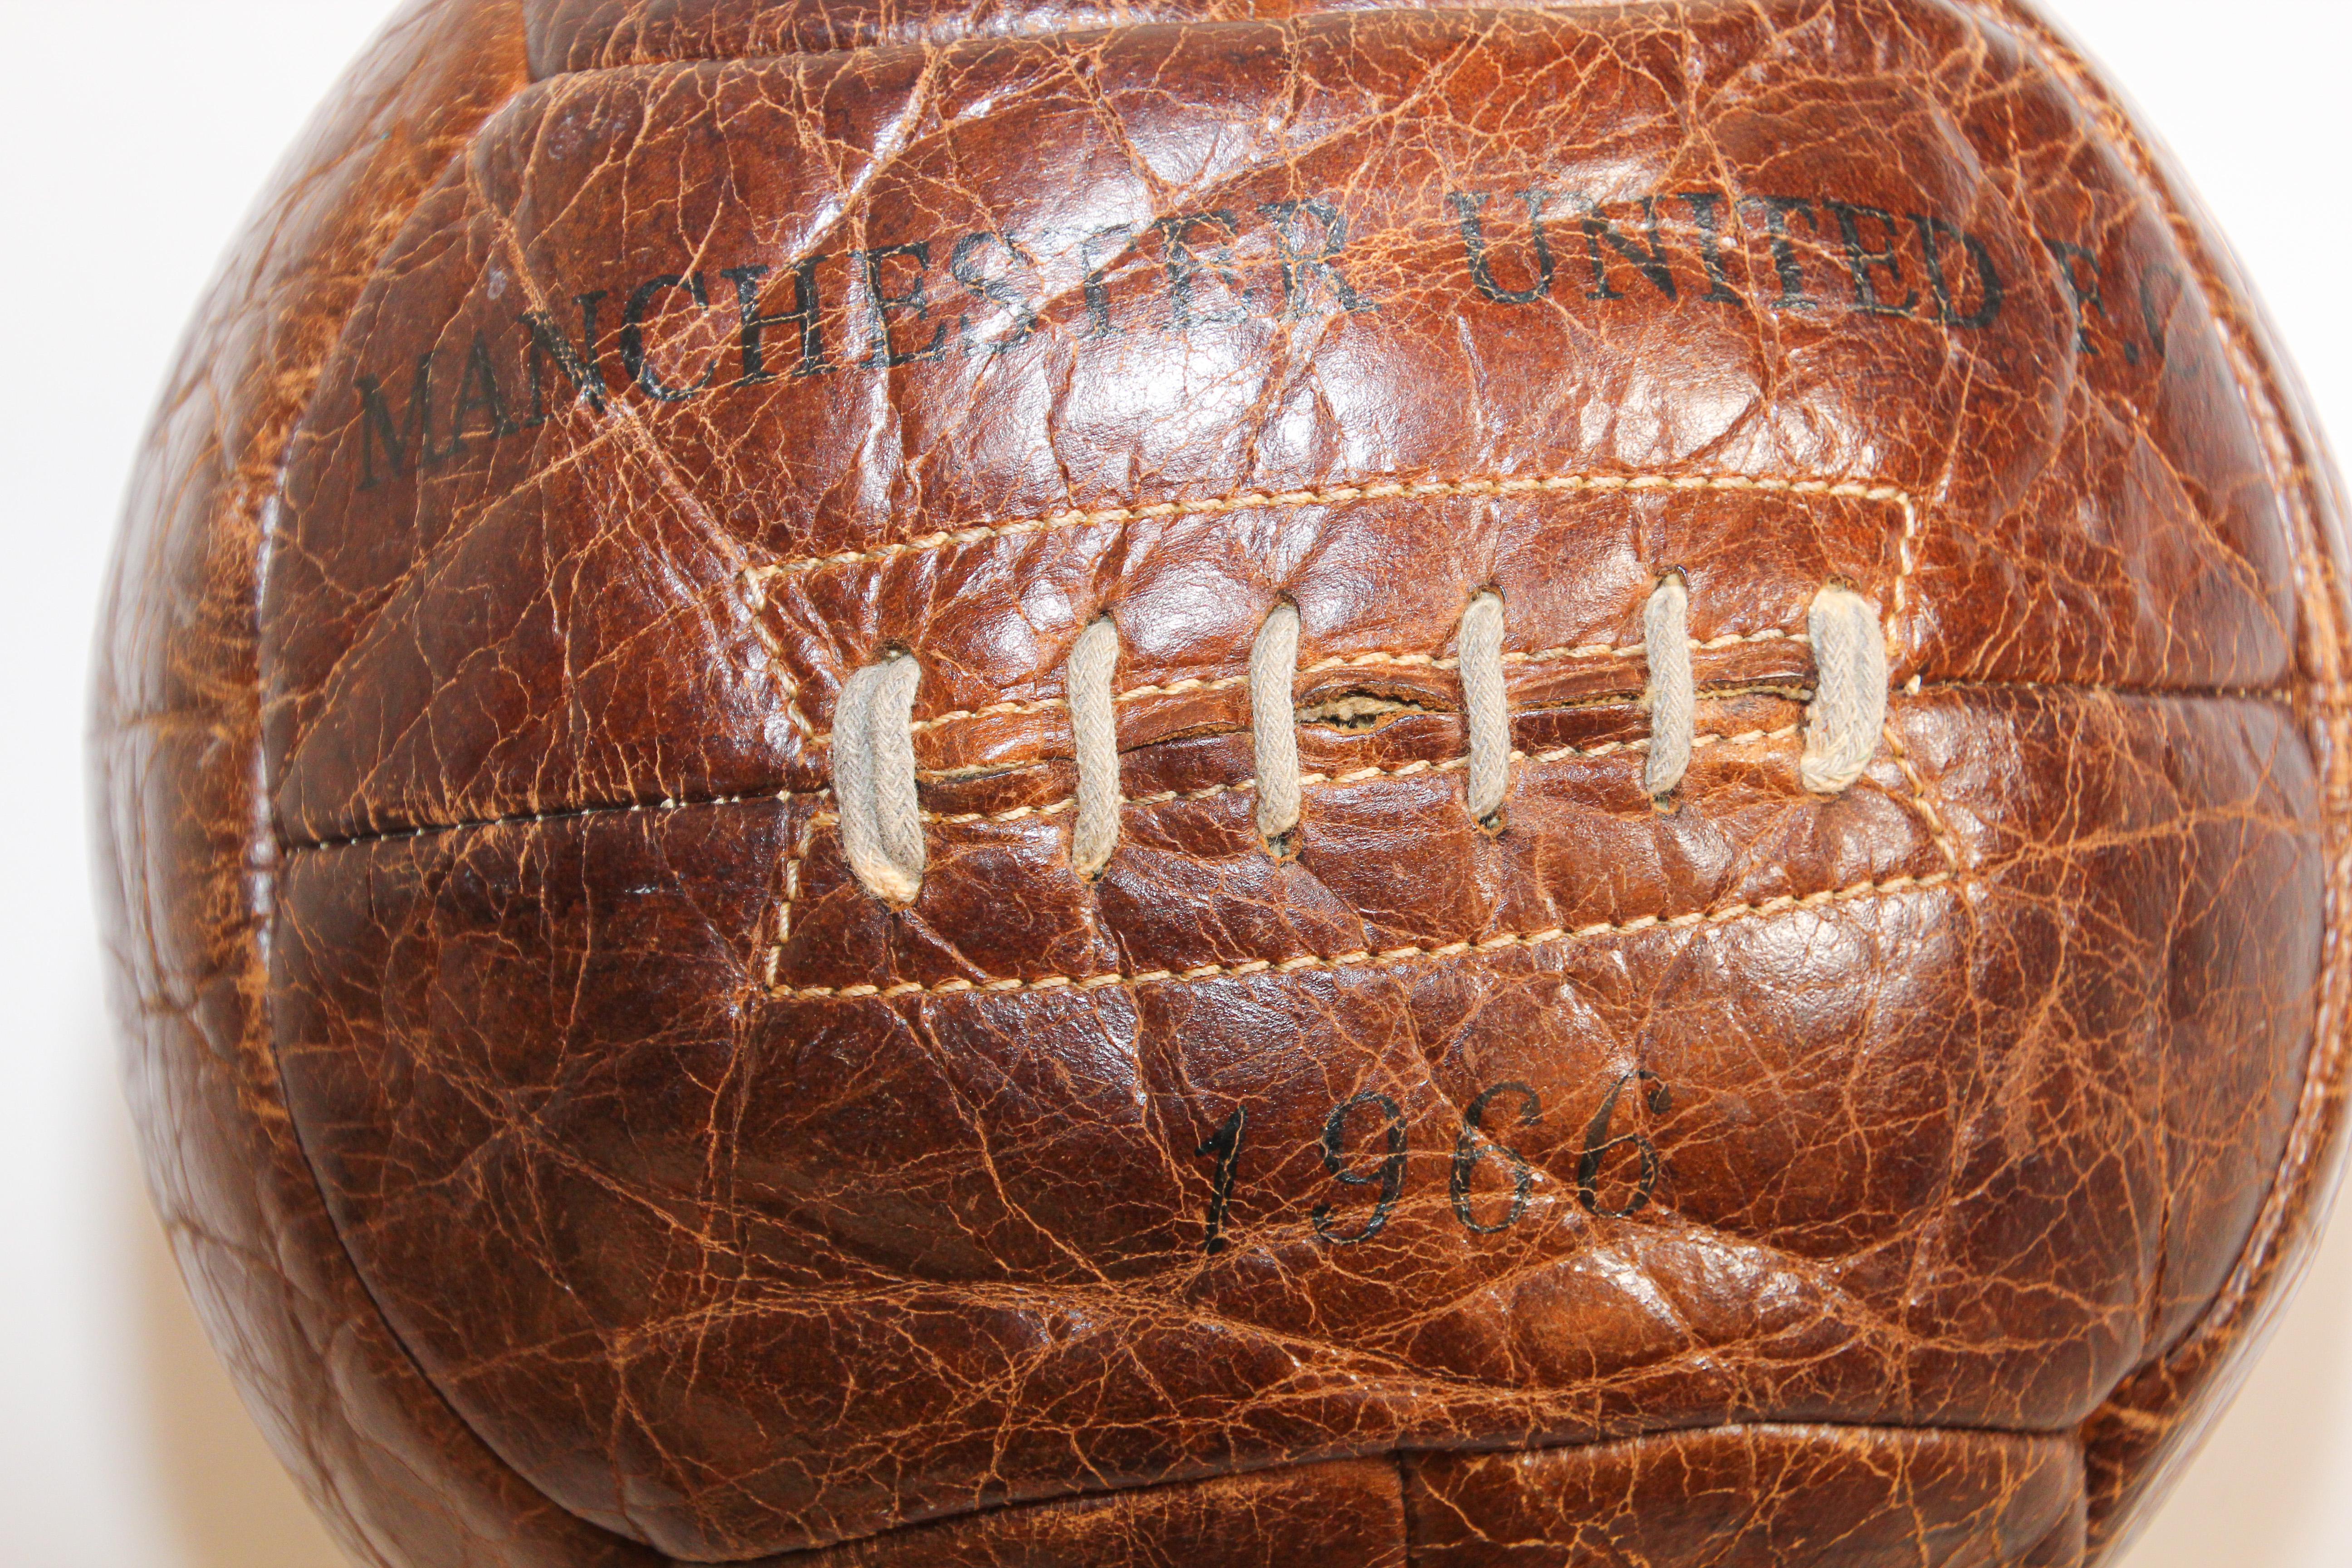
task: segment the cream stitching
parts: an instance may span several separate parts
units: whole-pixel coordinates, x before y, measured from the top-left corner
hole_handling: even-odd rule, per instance
[[[1346,952],[1124,973],[1113,973],[1080,977],[1052,975],[1030,979],[950,980],[927,984],[904,982],[887,985],[782,987],[770,992],[772,998],[793,1000],[844,1000],[977,993],[1000,994],[1068,989],[1083,991],[1265,973],[1287,974],[1306,970],[1331,970],[1483,954],[1599,936],[1631,933],[1654,929],[1680,930],[1841,903],[1868,897],[1937,888],[1957,880],[1957,873],[1943,871],[1917,877],[1904,876],[1807,895],[1782,895],[1762,901],[1670,917],[1646,916],[1622,922],[1602,922],[1433,946],[1411,945],[1375,952],[1358,950]]]
[[[1014,521],[927,534],[866,551],[823,553],[742,570],[738,580],[773,659],[782,656],[757,613],[769,604],[769,583],[829,565],[873,564],[961,545],[1111,523],[1378,500],[1613,491],[1721,491],[1812,495],[1894,502],[1902,513],[1897,571],[1885,619],[1891,645],[1897,618],[1907,605],[1907,583],[1915,569],[1914,543],[1918,529],[1918,503],[1903,487],[1851,480],[1643,474],[1630,476],[1570,475],[1448,480],[1391,481],[1276,492],[1249,491],[1231,496],[1128,507],[1060,510]],[[1505,658],[1507,663],[1543,661],[1557,658],[1639,657],[1639,647],[1585,645]],[[1047,698],[1033,705],[996,704],[918,721],[918,730],[970,718],[1065,707],[1064,700]],[[1425,655],[1372,655],[1320,663],[1301,673],[1360,664],[1427,662],[1433,668],[1454,668],[1454,662]],[[1192,689],[1217,689],[1244,681],[1243,677],[1207,682],[1181,681],[1121,694],[1118,700]],[[816,743],[824,740],[800,709],[797,683],[788,682],[787,708],[794,723]],[[1797,636],[1790,633],[1769,632],[1694,645],[1704,649]]]
[[[795,835],[794,848],[787,860],[776,937],[766,954],[762,970],[765,984],[772,989],[775,986],[781,960],[790,942],[793,915],[798,898],[803,868],[821,826],[838,823],[838,816],[814,811]]]
[[[765,582],[824,566],[876,563],[958,545],[1118,522],[1381,500],[1622,490],[1722,490],[1813,494],[1899,502],[1906,518],[1900,559],[1905,577],[1910,571],[1909,540],[1916,527],[1916,502],[1902,487],[1844,480],[1643,474],[1632,476],[1559,475],[1528,478],[1501,477],[1454,480],[1390,481],[1278,492],[1249,491],[1230,496],[1127,507],[1061,510],[1013,521],[932,533],[862,552],[847,551],[802,557],[742,573],[755,606],[765,605]],[[1897,586],[1895,609],[1902,608],[1902,593]]]
[[[821,734],[803,709],[801,683],[789,673],[789,664],[781,643],[763,615],[764,596],[751,586],[753,569],[745,569],[737,579],[743,587],[752,629],[765,650],[771,673],[782,689],[786,716],[812,747],[830,743],[830,731]]]
[[[2344,628],[2336,622],[2330,556],[2322,538],[2325,487],[2288,432],[2294,419],[2273,375],[2248,357],[2267,348],[2259,321],[2218,270],[2208,237],[2199,232],[2193,214],[2183,215],[2137,128],[2116,104],[2107,85],[2091,77],[2063,38],[2014,8],[1969,5],[1973,16],[2030,37],[2042,63],[2082,101],[2096,106],[2107,145],[2128,163],[2142,193],[2152,199],[2196,273],[2218,327],[2217,337],[2239,395],[2263,437],[2265,466],[2273,487],[2301,502],[2291,509],[2299,562],[2316,563],[2318,572],[2297,571],[2298,613],[2325,622],[2336,663],[2344,654]],[[2297,1223],[2312,1190],[2311,1169],[2324,1166],[2339,1101],[2343,1032],[2337,1024],[2347,982],[2343,952],[2345,862],[2339,855],[2331,868],[2323,923],[2326,977],[2295,1115],[2270,1173],[2266,1194],[2220,1292],[2145,1370],[2163,1365],[2173,1383],[2173,1411],[2204,1394],[2197,1360],[2217,1341],[2226,1343],[2266,1297],[2275,1304],[2277,1276],[2292,1270]],[[2170,1418],[2171,1410],[2151,1415],[2117,1394],[2097,1408],[2085,1426],[2111,1417],[2125,1427]],[[2336,742],[2326,759],[2336,773],[2345,759],[2340,725],[2330,720]],[[2322,679],[2308,689],[2326,704],[2342,687]]]
[[[1911,791],[1912,802],[1930,831],[1931,837],[1949,867],[1957,872],[1961,867],[1961,853],[1956,838],[1936,804],[1926,781],[1899,737],[1892,719],[1882,726],[1882,736]]]

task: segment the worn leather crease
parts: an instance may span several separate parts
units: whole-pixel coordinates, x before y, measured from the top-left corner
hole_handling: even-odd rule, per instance
[[[1463,10],[744,0],[420,0],[394,23],[298,152],[193,331],[134,479],[100,650],[95,773],[127,1077],[156,1196],[201,1311],[272,1440],[355,1560],[375,1564],[1591,1563],[2064,1564],[2112,1560],[2223,1403],[2307,1250],[2343,1156],[2347,760],[2343,531],[2332,473],[2239,279],[2102,87],[2023,9],[1960,0],[1749,0]]]

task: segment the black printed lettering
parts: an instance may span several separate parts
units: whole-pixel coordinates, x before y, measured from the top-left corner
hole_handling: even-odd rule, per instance
[[[1318,287],[1336,300],[1341,310],[1350,313],[1370,312],[1379,307],[1358,292],[1339,271],[1336,260],[1349,238],[1347,220],[1329,201],[1318,198],[1262,203],[1257,210],[1271,221],[1280,253],[1284,299],[1283,317],[1293,320],[1305,313],[1309,290]],[[1319,243],[1303,237],[1300,215],[1314,219],[1320,230]]]
[[[2005,289],[1989,249],[1979,238],[1933,215],[1911,214],[1911,217],[1920,235],[1930,285],[1943,324],[1978,330],[1989,325],[1998,317],[2005,298]],[[1960,312],[1942,259],[1942,239],[1957,240],[1970,258],[1977,279],[1979,304],[1975,311]]]
[[[775,313],[762,313],[761,284],[772,269],[766,265],[748,266],[726,269],[719,274],[736,285],[740,317],[741,370],[739,385],[775,380],[775,373],[767,368],[763,335],[768,329],[797,324],[800,355],[792,375],[803,378],[835,369],[826,359],[820,318],[821,301],[814,273],[824,256],[812,256],[796,262],[792,268],[793,309]]]
[[[1520,1103],[1519,1126],[1531,1126],[1539,1119],[1540,1106],[1535,1091],[1525,1083],[1503,1082],[1486,1089],[1469,1104],[1455,1148],[1450,1186],[1453,1209],[1461,1225],[1477,1235],[1495,1235],[1509,1228],[1521,1218],[1528,1204],[1534,1179],[1528,1161],[1512,1147],[1490,1141],[1485,1134],[1483,1120],[1489,1104],[1501,1096],[1511,1096]],[[1471,1203],[1473,1180],[1477,1165],[1490,1154],[1499,1158],[1510,1171],[1513,1194],[1505,1215],[1493,1225],[1480,1222]]]
[[[667,290],[682,288],[699,309],[708,311],[709,299],[702,274],[664,275],[646,280],[631,295],[625,307],[619,345],[625,369],[650,396],[663,403],[684,402],[709,386],[718,370],[715,363],[708,368],[699,380],[687,386],[672,386],[665,382],[651,363],[646,344],[645,327],[654,299]]]
[[[1326,1170],[1334,1180],[1350,1186],[1377,1185],[1380,1190],[1373,1212],[1360,1232],[1343,1235],[1331,1225],[1332,1207],[1327,1204],[1317,1204],[1310,1215],[1316,1237],[1333,1245],[1354,1245],[1374,1238],[1385,1226],[1402,1190],[1406,1158],[1406,1129],[1402,1109],[1386,1095],[1365,1090],[1338,1106],[1328,1119],[1318,1145]],[[1350,1115],[1360,1108],[1377,1109],[1384,1119],[1385,1155],[1370,1173],[1359,1174],[1349,1169],[1346,1139]]]
[[[1224,1229],[1247,1121],[1246,1108],[1238,1108],[1196,1149],[1196,1157],[1215,1157],[1211,1205],[1206,1220],[1203,1255],[1214,1257],[1227,1246]]]
[[[868,368],[890,368],[939,358],[943,352],[950,323],[935,322],[929,342],[918,350],[899,351],[893,347],[890,337],[892,312],[911,311],[915,321],[929,321],[925,288],[931,255],[929,241],[915,241],[854,252],[853,257],[860,265],[873,315],[875,347],[862,363]],[[883,273],[886,263],[904,259],[915,263],[912,279],[902,291],[893,294],[885,288]]]
[[[499,381],[488,335],[477,331],[469,347],[451,421],[449,448],[452,453],[463,447],[470,415],[483,415],[482,431],[493,441],[514,432],[516,427]]]
[[[1747,198],[1740,204],[1742,210],[1760,212],[1767,226],[1769,247],[1780,291],[1779,298],[1771,302],[1774,309],[1816,310],[1820,301],[1806,292],[1804,277],[1787,231],[1791,215],[1801,215],[1817,234],[1820,226],[1811,201],[1807,198],[1769,195]]]
[[[1173,215],[1155,220],[1153,226],[1161,240],[1174,328],[1186,332],[1197,326],[1241,321],[1246,314],[1246,293],[1233,268],[1230,242],[1239,230],[1234,214],[1221,209]],[[1220,279],[1237,302],[1221,310],[1202,310],[1197,294],[1205,278]],[[1197,231],[1213,232],[1222,228],[1226,240],[1207,247],[1208,258],[1203,260],[1192,239]]]
[[[1892,213],[1872,206],[1826,198],[1822,204],[1835,218],[1844,247],[1857,308],[1870,315],[1907,316],[1917,303],[1916,289],[1909,289],[1899,303],[1890,301],[1879,293],[1875,275],[1883,270],[1891,287],[1903,285],[1902,268],[1896,248],[1899,237],[1897,220]],[[1865,244],[1860,226],[1866,219],[1879,226],[1881,245],[1874,248]]]
[[[2097,353],[2087,330],[2089,315],[2094,312],[2104,320],[2105,312],[2102,289],[2103,272],[2095,255],[2085,247],[2046,237],[2043,242],[2057,266],[2060,279],[2070,304],[2076,348],[2085,355]],[[2087,278],[2077,268],[2087,268]]]
[[[572,383],[580,399],[600,415],[606,409],[607,387],[597,362],[596,348],[598,307],[607,293],[600,290],[575,296],[572,303],[582,311],[582,341],[576,349],[555,321],[544,313],[529,311],[520,318],[530,334],[527,373],[531,399],[531,416],[526,423],[527,428],[544,425],[549,416],[544,397],[543,362],[551,358]]]
[[[378,378],[362,373],[355,379],[362,407],[362,490],[372,489],[382,482],[375,466],[375,447],[380,440],[388,455],[391,478],[397,479],[437,461],[442,455],[434,448],[430,419],[431,387],[435,355],[429,353],[417,358],[405,416],[396,422]]]
[[[1599,208],[1587,205],[1580,221],[1591,274],[1591,287],[1587,293],[1589,299],[1614,300],[1624,296],[1610,283],[1601,247],[1605,243],[1638,270],[1668,300],[1676,299],[1676,289],[1667,257],[1661,242],[1655,198],[1644,196],[1640,203],[1645,216],[1646,248],[1636,245],[1600,214]]]
[[[1720,193],[1700,191],[1680,193],[1677,198],[1690,207],[1700,235],[1700,258],[1710,285],[1706,293],[1699,297],[1704,302],[1738,304],[1741,298],[1730,287],[1723,267],[1720,250],[1720,209],[1724,199]]]
[[[2171,357],[2168,324],[2171,314],[2185,292],[2180,274],[2169,266],[2158,264],[2144,269],[2137,289],[2142,323],[2160,364],[2168,364]],[[2172,304],[2159,308],[2152,286],[2160,278],[2171,284]]]
[[[1507,304],[1528,304],[1549,295],[1553,284],[1554,262],[1542,219],[1542,210],[1549,198],[1548,193],[1533,187],[1521,194],[1528,210],[1533,263],[1531,282],[1526,288],[1507,288],[1497,280],[1490,261],[1485,235],[1483,214],[1489,197],[1484,193],[1451,193],[1446,199],[1458,214],[1467,265],[1474,284],[1490,300]]]
[[[1095,248],[1106,241],[1117,240],[1118,247],[1112,256],[1121,254],[1132,238],[1132,226],[1117,224],[1092,232],[1080,245],[1080,258],[1083,268],[1082,292],[1092,326],[1087,335],[1097,339],[1122,331],[1111,322],[1109,293],[1104,266],[1095,260]]]
[[[1012,234],[984,231],[961,236],[950,254],[950,274],[975,296],[1002,307],[1015,318],[1012,331],[987,342],[989,353],[1001,353],[1024,342],[1037,329],[1041,321],[1032,302],[1012,289],[1007,279],[1013,267],[1025,258]],[[985,271],[982,252],[992,244],[1005,254],[1004,271],[993,274]],[[968,353],[973,346],[968,318],[959,318],[959,329]]]
[[[356,373],[362,489],[446,461],[473,443],[544,426],[566,395],[601,416],[616,395],[676,404],[718,389],[856,369],[887,370],[944,355],[952,333],[962,353],[1000,353],[1036,338],[1075,259],[1085,317],[1068,335],[1076,347],[1120,332],[1166,332],[1254,319],[1273,321],[1390,310],[1367,286],[1362,255],[1349,254],[1360,221],[1333,197],[1305,194],[1255,204],[1248,222],[1266,224],[1270,250],[1246,249],[1234,211],[1205,208],[1107,227],[1053,238],[1049,263],[1013,232],[992,229],[892,243],[835,256],[709,269],[735,286],[740,369],[730,380],[723,353],[694,329],[713,307],[705,272],[680,269],[647,279],[623,296],[615,339],[625,374],[606,384],[599,328],[605,290],[574,294],[571,307],[521,312],[520,339],[477,331],[431,358]],[[1586,262],[1582,300],[1745,304],[1752,278],[1759,305],[1785,311],[1848,307],[1836,289],[1811,293],[1826,253],[1845,268],[1858,315],[1934,318],[1946,327],[1985,328],[2005,309],[2006,285],[1987,240],[1934,214],[1899,213],[1826,195],[1741,195],[1705,189],[1627,196],[1604,207],[1570,196]],[[1444,192],[1442,217],[1461,237],[1469,298],[1517,307],[1556,298],[1555,195],[1535,185],[1508,193]],[[2131,280],[2084,247],[2044,238],[2069,302],[2078,352],[2114,337],[2131,363],[2151,350],[2180,374],[2195,373],[2190,334],[2171,330],[2187,284],[2161,265]],[[862,297],[864,342],[828,345],[824,312],[845,313],[839,289]],[[1166,316],[1136,315],[1113,300],[1165,279]],[[1685,259],[1665,240],[1685,212],[1696,241]],[[937,261],[953,282],[951,307],[931,292]],[[1280,291],[1247,271],[1262,260],[1279,268]],[[1759,236],[1765,245],[1727,257],[1726,226],[1734,247]],[[1921,287],[1905,236],[1918,234]],[[2146,340],[2126,324],[2134,297]],[[847,283],[819,268],[846,262]]]
[[[1654,1142],[1641,1133],[1611,1134],[1611,1127],[1623,1090],[1628,1085],[1644,1080],[1655,1086],[1645,1096],[1650,1113],[1662,1116],[1671,1108],[1671,1093],[1664,1082],[1649,1069],[1638,1069],[1618,1078],[1588,1126],[1578,1170],[1578,1197],[1587,1211],[1604,1217],[1624,1218],[1650,1204],[1661,1170],[1661,1156]],[[1639,1173],[1631,1199],[1622,1207],[1604,1206],[1598,1192],[1604,1161],[1610,1152],[1621,1146],[1633,1146],[1639,1157]]]

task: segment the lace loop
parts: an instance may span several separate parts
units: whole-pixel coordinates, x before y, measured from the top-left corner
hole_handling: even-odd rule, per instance
[[[912,706],[922,671],[912,656],[896,653],[854,672],[843,686],[833,727],[832,763],[845,853],[858,881],[872,896],[897,906],[909,905],[919,893],[928,858],[917,792],[911,724]]]
[[[1850,589],[1830,584],[1817,594],[1809,612],[1809,634],[1816,665],[1814,695],[1809,707],[1805,745],[1800,770],[1801,784],[1810,792],[1839,794],[1859,778],[1877,751],[1883,733],[1888,694],[1888,657],[1885,633],[1875,606]]]

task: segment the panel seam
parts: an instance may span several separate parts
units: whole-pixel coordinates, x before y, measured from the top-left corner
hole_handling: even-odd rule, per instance
[[[1831,906],[1863,900],[1967,885],[1958,873],[1946,870],[1917,876],[1899,876],[1805,895],[1788,894],[1673,916],[1647,915],[1622,921],[1607,921],[1433,945],[1403,945],[1377,951],[1364,950],[1145,971],[1111,971],[1083,976],[1055,974],[1027,978],[952,979],[930,983],[859,984],[844,986],[775,986],[768,993],[772,1001],[827,1002],[962,994],[990,995],[1065,990],[1083,993],[1115,987],[1124,989],[1216,979],[1380,967],[1545,947],[1570,942],[1656,930],[1680,931]]]
[[[669,812],[763,803],[831,798],[830,786],[750,791],[724,796],[667,797],[656,801],[596,803],[526,812],[441,820],[398,827],[278,841],[273,847],[283,857],[507,826],[527,826],[599,817]],[[1941,690],[2033,691],[2113,697],[2152,702],[2287,702],[2305,688],[2159,689],[2081,683],[1966,679],[1922,682],[1902,692],[1912,699]],[[1456,758],[1305,774],[1301,782],[1345,784],[1374,776],[1402,776],[1461,768],[1467,759]],[[1514,760],[1545,762],[1643,751],[1649,742],[1644,737],[1626,741],[1514,752]],[[924,813],[926,821],[955,824],[1011,821],[1067,810],[1066,801],[988,813]],[[1211,797],[1249,788],[1253,781],[1244,780],[1197,789],[1125,797],[1124,805],[1153,805]],[[1697,735],[1694,743],[1746,743],[1794,734],[1795,726],[1769,730]],[[1061,759],[1037,757],[1007,767],[1033,767]],[[2342,700],[2342,696],[2313,691],[2317,700]]]

